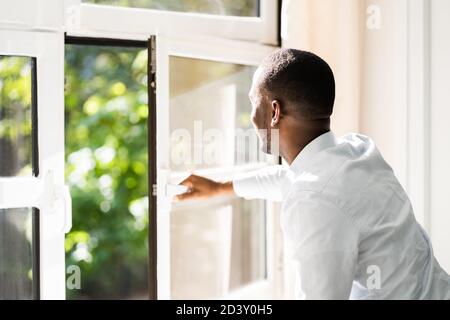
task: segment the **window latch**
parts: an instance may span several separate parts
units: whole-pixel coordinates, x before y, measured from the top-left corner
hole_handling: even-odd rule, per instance
[[[187,192],[189,191],[189,188],[183,185],[166,184],[165,189],[163,195],[170,198]],[[155,196],[159,195],[157,185],[153,185],[153,195]]]
[[[189,189],[187,186],[181,185],[175,185],[169,184],[167,185],[166,186],[166,196],[168,197],[172,197],[185,193],[189,191]]]
[[[62,222],[61,231],[65,233],[69,232],[72,226],[72,202],[68,186],[55,183],[53,171],[49,170],[41,177],[32,177],[28,178],[22,177],[16,177],[0,178],[0,209],[12,209],[34,207],[40,210],[45,214],[54,214],[58,212],[62,212]]]

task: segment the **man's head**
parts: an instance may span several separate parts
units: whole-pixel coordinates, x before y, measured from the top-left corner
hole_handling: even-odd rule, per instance
[[[330,116],[332,115],[335,96],[335,83],[332,70],[326,62],[312,53],[293,49],[280,49],[266,57],[255,73],[249,96],[253,106],[252,115],[252,122],[257,130],[266,129],[268,135],[260,137],[264,144],[263,149],[270,151],[270,138],[272,129],[279,129],[281,140],[284,131],[301,128],[319,129],[319,127],[329,126]]]

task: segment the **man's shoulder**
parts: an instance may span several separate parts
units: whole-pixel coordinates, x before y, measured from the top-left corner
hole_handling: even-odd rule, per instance
[[[365,135],[350,133],[338,139],[338,143],[334,146],[326,149],[316,155],[310,166],[290,177],[291,183],[291,196],[298,196],[299,193],[308,192],[314,192],[340,198],[346,198],[358,192],[360,192],[370,184],[393,180],[394,176],[391,168],[383,158],[372,139]]]

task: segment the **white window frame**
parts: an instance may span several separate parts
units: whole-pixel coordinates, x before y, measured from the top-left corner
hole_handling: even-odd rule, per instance
[[[37,58],[38,106],[39,130],[38,134],[40,176],[35,178],[0,178],[0,206],[32,206],[40,208],[40,299],[65,299],[65,268],[64,231],[68,231],[71,225],[70,196],[64,184],[64,31],[70,36],[99,37],[133,40],[147,40],[151,34],[181,37],[185,43],[171,40],[167,42],[168,48],[193,57],[228,62],[256,65],[262,56],[273,48],[256,44],[260,43],[278,45],[278,0],[262,0],[260,5],[261,13],[260,17],[239,17],[163,11],[146,9],[117,7],[82,4],[80,0],[19,0],[12,2],[8,1],[0,5],[0,34],[0,53],[7,55],[22,55]],[[269,259],[278,261],[279,253],[268,252]],[[278,231],[278,227],[273,227],[267,237],[280,238],[273,233]],[[271,270],[280,269],[268,264],[269,274],[273,274]],[[274,214],[272,221],[274,226],[278,221]],[[203,35],[199,37],[190,37],[191,34]],[[159,178],[164,175],[160,169]]]
[[[0,208],[36,207],[40,210],[39,219],[40,230],[39,257],[40,299],[65,299],[65,264],[64,233],[71,228],[71,219],[70,196],[67,189],[64,185],[64,107],[64,90],[63,61],[64,57],[63,36],[61,32],[45,32],[10,30],[3,27],[0,31],[0,55],[35,57],[37,61],[37,102],[38,124],[39,177],[26,178],[17,177],[5,178],[0,178]]]
[[[431,147],[430,143],[431,125],[430,119],[431,99],[430,89],[431,85],[430,45],[431,41],[431,5],[429,0],[412,0],[407,2],[407,27],[404,46],[405,54],[408,58],[403,65],[407,69],[407,79],[405,83],[407,95],[405,99],[405,104],[407,111],[406,127],[404,131],[406,136],[404,145],[408,147],[404,150],[406,167],[406,185],[408,193],[413,204],[416,218],[430,235],[431,217],[430,216],[431,209],[430,204],[431,197],[430,188],[430,175]]]
[[[146,40],[149,34],[157,34],[161,33],[176,36],[193,34],[207,36],[214,36],[219,38],[249,41],[271,45],[278,45],[278,0],[260,0],[260,17],[248,17],[226,16],[209,14],[177,12],[161,10],[123,7],[82,3],[82,0],[65,0],[66,15],[70,17],[68,27],[68,34],[75,36],[80,33],[101,34],[121,34],[120,38],[131,37],[137,40]]]
[[[158,177],[157,246],[158,299],[170,299],[170,276],[170,224],[171,198],[166,195],[167,185],[171,182],[180,179],[170,171],[170,102],[169,91],[170,87],[169,76],[169,57],[174,56],[201,59],[212,61],[257,66],[267,54],[272,53],[275,48],[258,44],[220,39],[200,37],[195,36],[179,38],[160,36],[156,39],[157,119],[157,157]],[[266,256],[267,277],[265,280],[253,283],[222,298],[241,299],[273,299],[279,297],[280,270],[277,258],[281,256],[280,252],[278,214],[278,207],[275,203],[266,201],[266,233],[267,237]],[[251,164],[218,169],[196,170],[196,173],[215,179],[229,179],[237,174],[254,170],[277,162],[279,160],[271,158],[266,164]]]
[[[0,29],[49,32],[56,32],[62,30],[63,22],[63,1],[59,0],[16,0],[12,1],[0,1]]]
[[[134,8],[118,7],[82,3],[81,0],[64,0],[65,30],[67,36],[147,41],[152,34],[157,36],[157,132],[158,140],[157,153],[158,173],[157,248],[158,299],[170,299],[170,247],[169,243],[170,211],[171,203],[161,190],[165,190],[170,174],[169,167],[169,118],[167,113],[169,101],[168,80],[169,70],[168,59],[170,55],[257,66],[265,55],[274,50],[278,44],[278,0],[261,0],[261,17],[235,17]],[[279,205],[272,203],[267,204],[267,279],[251,285],[231,294],[229,298],[251,299],[280,298],[282,293],[281,258],[281,240],[279,224]],[[246,167],[234,167],[234,173],[244,170],[249,170],[259,167],[255,165]],[[220,176],[224,176],[223,171]]]

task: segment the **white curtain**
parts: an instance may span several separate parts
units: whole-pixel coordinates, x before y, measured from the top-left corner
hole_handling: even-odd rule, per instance
[[[359,131],[361,80],[362,33],[364,21],[362,15],[365,11],[363,7],[364,1],[356,0],[284,0],[282,10],[282,46],[314,52],[328,62],[334,71],[336,79],[336,97],[335,112],[333,118],[333,130],[339,135],[348,132],[355,132]]]
[[[395,170],[401,182],[406,185],[406,162],[404,146],[407,142],[407,130],[406,126],[407,110],[407,87],[408,31],[407,26],[408,0],[284,0],[282,10],[282,46],[290,47],[314,52],[327,61],[333,69],[336,79],[336,99],[334,115],[332,119],[332,128],[338,136],[352,131],[366,134],[373,138],[385,157]],[[379,28],[371,29],[366,25],[371,18],[370,8],[375,8],[379,11]]]

